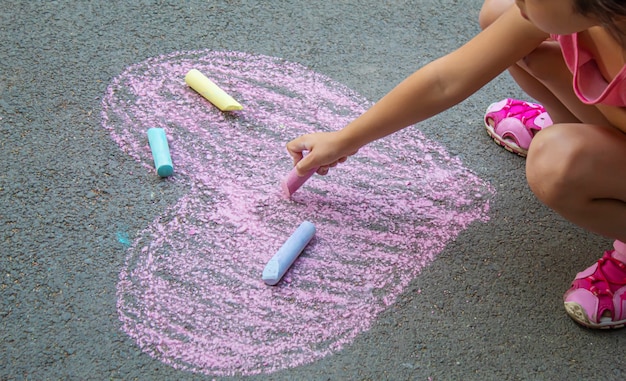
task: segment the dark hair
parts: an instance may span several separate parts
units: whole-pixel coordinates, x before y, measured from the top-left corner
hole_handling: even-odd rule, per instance
[[[626,2],[623,0],[574,0],[574,11],[583,15],[596,18],[600,23],[604,27],[619,41],[621,42],[622,46],[626,47]]]

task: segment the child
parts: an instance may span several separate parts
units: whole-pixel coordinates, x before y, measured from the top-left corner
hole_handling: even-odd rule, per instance
[[[425,66],[410,76],[359,117],[340,130],[303,135],[288,143],[287,148],[300,175],[317,166],[321,175],[354,154],[364,145],[428,118],[462,101],[507,69],[520,86],[542,105],[508,99],[489,106],[484,119],[489,135],[506,148],[527,158],[526,167],[527,180],[534,194],[544,203],[571,221],[593,232],[615,239],[614,250],[607,251],[597,263],[578,274],[564,297],[566,311],[577,323],[594,328],[617,328],[626,325],[626,178],[626,3],[622,0],[517,0],[485,0],[480,19],[483,31],[459,49]],[[305,158],[302,151],[310,151]]]

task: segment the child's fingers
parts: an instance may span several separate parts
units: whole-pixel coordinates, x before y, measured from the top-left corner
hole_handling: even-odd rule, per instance
[[[297,138],[287,143],[286,147],[290,156],[292,156],[295,165],[303,159],[303,151],[310,151],[310,144],[308,144],[306,135]]]
[[[298,174],[302,176],[313,170],[322,175],[328,173],[329,169],[338,165],[346,161],[349,155],[356,153],[356,151],[348,153],[348,155],[340,153],[342,149],[336,138],[336,135],[332,133],[315,133],[301,136],[289,142],[286,147],[293,159],[294,165]]]
[[[328,167],[324,166],[322,167],[321,167],[317,170],[317,174],[322,175],[326,175],[328,173],[329,169]]]
[[[304,175],[313,169],[317,167],[319,172],[319,169],[320,165],[315,162],[314,157],[315,156],[313,153],[309,153],[309,154],[305,156],[295,164],[295,167],[299,175],[302,176]]]

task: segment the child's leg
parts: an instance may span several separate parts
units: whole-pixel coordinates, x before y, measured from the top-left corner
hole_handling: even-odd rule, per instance
[[[565,108],[560,100],[538,80],[528,72],[526,67],[522,67],[518,64],[509,68],[509,72],[514,79],[526,93],[544,106],[548,110],[552,120],[556,122],[575,121],[573,115]],[[479,16],[479,23],[482,29],[486,28],[490,25],[506,11],[512,6],[516,6],[514,0],[485,0],[481,9]]]
[[[484,29],[491,24],[505,12],[509,8],[515,4],[515,0],[485,0],[479,14],[479,23],[482,29]]]
[[[572,222],[588,230],[617,240],[614,244],[615,250],[608,250],[596,263],[577,274],[570,288],[564,295],[564,305],[567,313],[574,321],[591,328],[620,328],[626,326],[626,244],[626,190],[626,133],[619,129],[608,125],[574,123],[570,124],[556,124],[544,129],[534,137],[529,149],[526,164],[527,180],[534,194],[545,204]]]
[[[626,242],[626,134],[616,128],[585,124],[557,124],[543,130],[535,137],[529,151],[526,165],[527,179],[532,190],[541,201],[569,220],[582,227],[596,233]]]
[[[509,70],[520,86],[544,106],[555,123],[575,123],[580,122],[607,126],[608,122],[596,106],[583,104],[574,92],[572,84],[573,77],[564,60],[559,44],[555,41],[546,41]],[[520,82],[523,77],[526,81]],[[536,91],[530,93],[531,89]]]
[[[521,61],[509,69],[513,77],[524,90],[543,105],[556,125],[545,129],[536,135],[528,153],[527,170],[529,184],[539,199],[573,222],[592,231],[611,237],[626,241],[626,135],[615,128],[595,126],[609,126],[608,122],[596,107],[583,104],[574,93],[572,87],[572,76],[564,62],[558,43],[547,41]],[[485,0],[480,15],[480,26],[485,28],[511,6],[515,6],[513,0]],[[564,127],[559,123],[572,123]]]
[[[538,49],[523,60],[509,68],[509,72],[513,78],[526,93],[544,106],[554,123],[569,123],[589,119],[588,112],[597,116],[597,111],[579,102],[572,90],[571,81],[571,75],[564,62],[558,45],[553,42],[546,42]],[[515,6],[514,0],[485,0],[479,15],[479,23],[482,29],[487,27],[511,6]],[[545,66],[546,61],[550,63]]]
[[[626,222],[626,132],[612,126],[596,107],[582,104],[573,92],[571,75],[564,62],[559,46],[551,41],[547,41],[508,70],[523,90],[542,104],[555,124],[538,132],[533,138],[527,154],[526,170],[528,182],[532,190],[541,201],[572,222],[593,232],[615,239],[614,250],[607,251],[597,263],[579,273],[564,296],[565,307],[568,314],[579,323],[592,328],[617,328],[626,326]],[[485,28],[498,17],[506,7],[513,5],[513,0],[486,0],[480,15],[481,27]]]
[[[526,65],[521,63],[508,68],[510,74],[519,86],[531,97],[542,105],[546,109],[554,123],[577,122],[578,118],[568,109],[560,99],[556,97],[554,93],[539,80],[530,73]]]
[[[540,200],[569,220],[593,232],[617,239],[614,244],[614,250],[607,250],[597,262],[577,274],[570,288],[564,295],[564,306],[569,316],[578,323],[591,328],[620,328],[626,326],[626,244],[626,194],[626,133],[614,127],[585,124],[555,124],[536,135],[529,149],[526,168],[529,185]]]

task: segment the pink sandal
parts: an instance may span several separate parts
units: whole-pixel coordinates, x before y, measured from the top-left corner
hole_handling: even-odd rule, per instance
[[[489,135],[493,138],[495,142],[511,152],[515,153],[525,158],[532,139],[538,131],[553,124],[551,119],[544,108],[538,104],[508,98],[493,104],[488,107],[484,118],[485,126]]]
[[[569,316],[578,323],[589,328],[623,328],[626,324],[626,264],[615,257],[615,250],[610,250],[595,264],[583,271],[578,273],[570,289],[564,294],[564,305]],[[615,246],[616,250],[621,245],[626,247],[623,243],[616,241]]]

